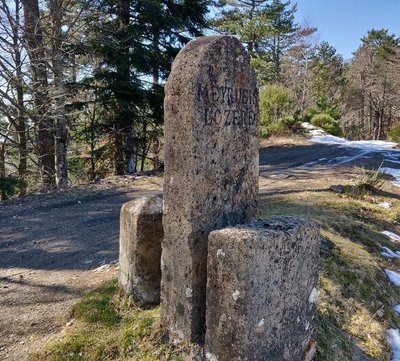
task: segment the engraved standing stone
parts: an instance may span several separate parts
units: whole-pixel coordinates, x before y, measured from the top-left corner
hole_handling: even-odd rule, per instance
[[[162,215],[162,199],[154,196],[152,197],[143,197],[124,204],[121,209],[120,226],[119,283],[127,294],[134,294],[139,301],[143,303],[158,303],[160,298],[160,291],[161,271],[160,267],[161,249],[161,243],[163,238]]]
[[[255,73],[250,69],[249,58],[241,44],[236,38],[225,36],[200,37],[187,44],[175,59],[166,87],[165,106],[165,168],[164,191],[164,238],[162,254],[161,321],[171,340],[200,341],[204,340],[205,316],[206,267],[208,235],[210,231],[228,226],[250,221],[256,214],[258,189],[258,95]]]
[[[207,299],[207,315],[206,356],[208,361],[252,361],[257,360],[280,361],[310,361],[314,358],[316,351],[315,335],[316,331],[316,310],[320,235],[318,226],[300,218],[290,217],[280,217],[271,219],[256,221],[251,224],[214,231],[209,236]]]

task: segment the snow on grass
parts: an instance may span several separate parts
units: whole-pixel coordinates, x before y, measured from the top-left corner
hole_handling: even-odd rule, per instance
[[[392,232],[388,231],[382,231],[381,233],[385,235],[390,238],[390,240],[394,242],[399,242],[400,244],[400,236]]]
[[[399,304],[395,306],[394,305],[394,309],[399,315],[400,313],[400,304]]]
[[[400,260],[400,252],[398,251],[395,252],[390,249],[386,247],[383,247],[382,250],[381,255],[388,258],[399,258]]]
[[[343,138],[328,134],[320,128],[314,126],[304,121],[301,126],[308,131],[311,136],[311,141],[317,143],[335,145],[342,147],[354,148],[360,150],[360,153],[353,156],[343,157],[339,157],[332,159],[327,162],[328,164],[337,165],[348,163],[361,158],[368,158],[368,154],[376,152],[380,152],[387,163],[400,164],[400,149],[394,149],[398,144],[394,142],[390,142],[379,140],[370,140],[350,141]],[[400,188],[400,169],[384,167],[379,170],[382,173],[386,173],[392,175],[396,179],[391,183]],[[306,165],[314,165],[313,162]]]
[[[393,353],[393,357],[390,361],[400,361],[400,333],[398,329],[389,329],[387,332],[387,339]]]
[[[340,137],[335,136],[328,134],[320,128],[314,126],[308,123],[302,122],[302,127],[308,130],[311,136],[312,136],[311,141],[319,143],[330,144],[343,145],[349,147],[356,148],[370,152],[375,151],[381,151],[395,148],[398,144],[394,142],[390,142],[379,140],[370,140],[350,141]],[[396,151],[399,153],[400,157],[400,151]]]
[[[387,167],[384,167],[380,168],[380,170],[381,173],[385,173],[393,176],[396,179],[391,183],[393,184],[399,187],[400,187],[400,169],[389,168]]]
[[[396,286],[400,286],[400,274],[396,272],[386,269],[384,271],[392,283]]]
[[[392,207],[392,203],[388,202],[381,202],[377,204],[379,205],[377,206],[379,206],[386,209],[390,209]]]

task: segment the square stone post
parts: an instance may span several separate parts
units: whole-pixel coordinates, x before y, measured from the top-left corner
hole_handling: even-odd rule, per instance
[[[320,235],[318,226],[300,218],[290,217],[280,217],[275,219],[260,220],[248,225],[233,227],[211,232],[209,238],[207,297],[207,315],[206,356],[208,361],[252,361],[257,360],[280,361],[311,361],[315,355],[316,349],[315,337],[317,316],[316,311]]]
[[[255,75],[250,66],[249,57],[237,38],[226,36],[200,37],[188,43],[180,52],[174,62],[165,90],[165,162],[164,185],[164,228],[165,236],[162,249],[161,324],[172,341],[200,342],[204,341],[205,319],[206,271],[208,234],[213,230],[249,221],[256,215],[258,191],[258,92]]]
[[[118,279],[121,286],[128,295],[132,294],[142,303],[158,303],[160,300],[160,293],[161,271],[160,267],[161,251],[161,244],[163,237],[162,214],[162,199],[153,195],[152,197],[143,197],[126,203],[121,207],[120,224],[120,242],[119,265],[119,275]]]

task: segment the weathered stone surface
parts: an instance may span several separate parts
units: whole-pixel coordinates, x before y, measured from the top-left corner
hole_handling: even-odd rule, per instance
[[[162,199],[154,196],[150,197],[143,197],[124,204],[121,209],[120,224],[120,243],[119,266],[119,283],[127,294],[134,294],[138,300],[144,303],[158,303],[160,299],[160,293],[161,271],[160,267],[161,251],[161,243],[163,238],[162,215],[163,210]]]
[[[209,231],[249,221],[256,215],[258,190],[258,93],[255,74],[250,67],[249,58],[239,41],[233,37],[221,36],[196,38],[184,47],[175,60],[166,86],[165,109],[164,235],[162,256],[161,323],[173,341],[200,341],[204,338],[207,241]]]
[[[315,355],[316,308],[320,235],[318,226],[300,218],[290,217],[279,217],[271,219],[256,221],[247,225],[210,232],[209,239],[207,297],[207,315],[206,356],[209,361],[253,361],[257,360],[280,361],[311,361]]]

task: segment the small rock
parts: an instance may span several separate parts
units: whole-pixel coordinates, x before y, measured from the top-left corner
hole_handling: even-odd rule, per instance
[[[326,238],[321,236],[321,239],[320,248],[323,253],[327,253],[334,247],[334,243]]]

